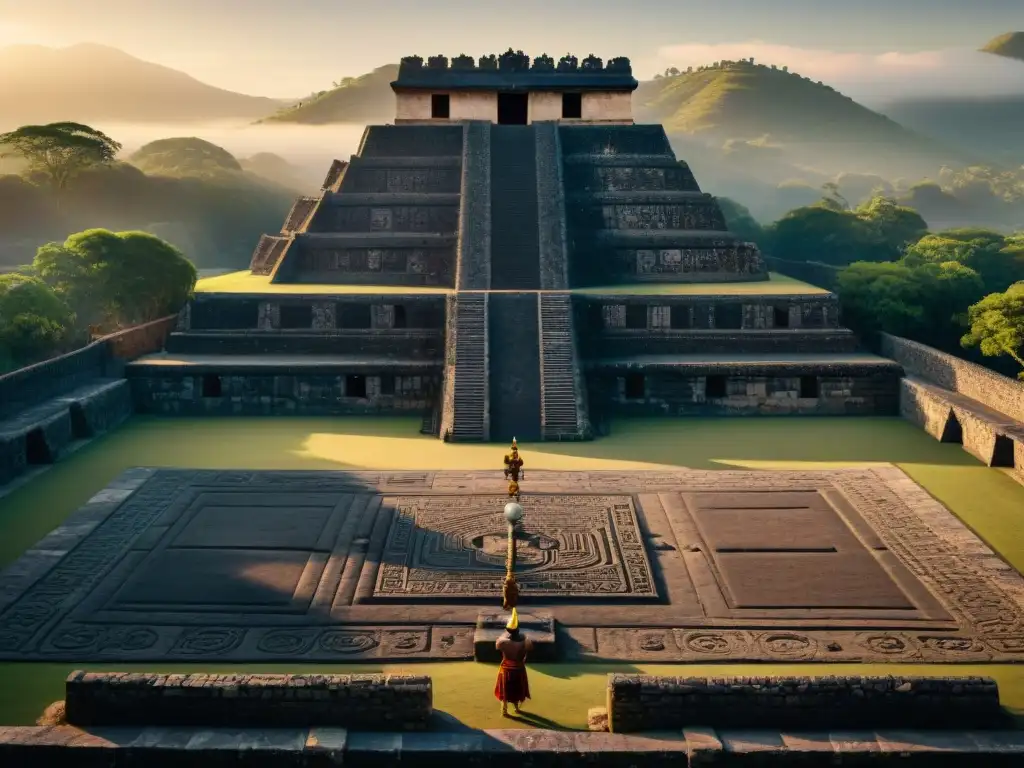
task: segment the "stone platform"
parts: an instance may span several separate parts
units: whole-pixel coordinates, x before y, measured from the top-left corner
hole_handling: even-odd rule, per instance
[[[472,658],[479,615],[498,611],[504,559],[503,481],[499,472],[268,472],[133,469],[129,470],[0,576],[0,659],[86,662],[244,661],[369,662]],[[801,472],[708,471],[604,472],[529,472],[523,485],[525,515],[519,542],[521,608],[553,617],[561,659],[662,662],[819,661],[1024,662],[1024,580],[936,501],[894,467]]]

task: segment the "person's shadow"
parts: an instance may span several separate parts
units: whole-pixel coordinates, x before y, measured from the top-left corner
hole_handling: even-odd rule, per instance
[[[510,712],[508,716],[512,719],[519,720],[534,727],[543,729],[559,731],[566,731],[570,729],[547,718],[541,715],[522,710],[518,713]]]

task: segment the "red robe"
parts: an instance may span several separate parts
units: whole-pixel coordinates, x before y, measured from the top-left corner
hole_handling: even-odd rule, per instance
[[[501,652],[503,658],[498,673],[494,691],[495,697],[500,701],[517,705],[530,698],[529,684],[525,662],[529,646],[526,640],[515,641],[503,636],[496,644],[497,649]]]

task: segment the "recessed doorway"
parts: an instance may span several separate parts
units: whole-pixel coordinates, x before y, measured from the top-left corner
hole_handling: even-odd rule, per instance
[[[526,125],[528,121],[528,94],[512,93],[498,93],[498,123],[504,125]]]

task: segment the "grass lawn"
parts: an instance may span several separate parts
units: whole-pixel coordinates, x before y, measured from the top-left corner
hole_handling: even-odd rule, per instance
[[[527,469],[653,469],[675,466],[708,469],[812,469],[878,462],[894,462],[960,517],[1019,570],[1024,570],[1024,538],[1019,533],[1024,514],[1024,488],[1003,472],[983,466],[957,446],[939,443],[905,421],[885,418],[630,419],[614,423],[612,436],[588,443],[521,445]],[[0,568],[15,559],[123,470],[133,466],[180,466],[205,468],[302,469],[500,469],[503,445],[446,444],[417,434],[419,419],[352,418],[170,419],[135,417],[125,427],[92,443],[0,501]],[[558,727],[583,727],[587,708],[603,703],[606,673],[639,670],[655,674],[889,674],[989,674],[999,679],[1004,705],[1024,713],[1024,665],[947,666],[843,665],[787,665],[635,666],[625,665],[542,665],[531,668],[536,713]],[[436,709],[471,727],[498,727],[498,706],[491,695],[494,667],[470,663],[408,665],[405,670],[434,676]],[[0,664],[0,723],[30,723],[49,702],[61,698],[61,682],[74,665]],[[312,667],[245,665],[248,671],[312,671]],[[324,666],[314,669],[356,671],[354,666]]]
[[[311,295],[376,294],[449,294],[453,290],[445,287],[417,286],[346,285],[316,284],[271,284],[269,276],[255,275],[246,270],[202,278],[198,281],[195,290],[200,293],[237,293]],[[625,294],[646,295],[826,295],[826,290],[774,272],[768,281],[741,283],[699,283],[669,284],[647,283],[603,286],[574,289],[574,293],[589,295]]]
[[[733,295],[737,296],[756,295],[824,295],[830,292],[826,290],[778,273],[771,273],[768,281],[736,283],[688,283],[676,284],[646,283],[591,287],[574,289],[574,293],[585,295],[632,294],[643,295]]]

